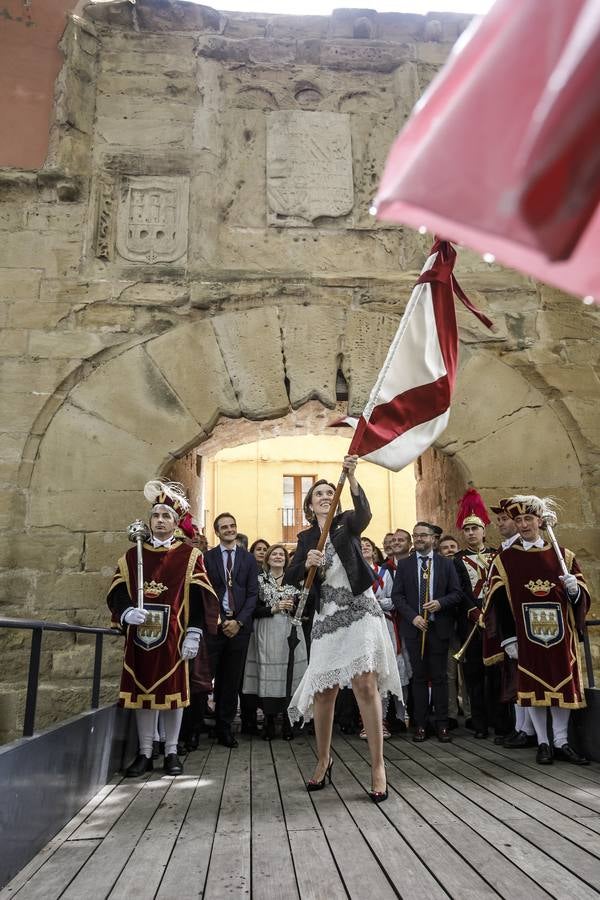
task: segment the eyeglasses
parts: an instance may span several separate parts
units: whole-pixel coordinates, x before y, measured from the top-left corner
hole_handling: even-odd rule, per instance
[[[431,537],[434,535],[431,533],[423,533],[425,532],[417,533],[413,532],[412,537],[415,538],[424,538]]]

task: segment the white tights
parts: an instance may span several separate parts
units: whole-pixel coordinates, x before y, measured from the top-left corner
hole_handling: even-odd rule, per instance
[[[152,755],[152,746],[157,730],[158,711],[151,709],[140,709],[135,712],[140,754],[150,759]],[[177,753],[177,743],[181,726],[183,712],[183,708],[161,711],[161,726],[164,722],[165,738],[165,756]]]
[[[533,736],[535,731],[530,714],[531,708],[527,707],[522,707],[515,703],[515,732],[523,732],[529,736]]]
[[[568,727],[570,710],[557,707],[550,707],[551,718],[554,737],[554,746],[559,748],[568,743]],[[549,743],[547,728],[547,707],[530,707],[529,711],[532,723],[536,733],[538,743]]]

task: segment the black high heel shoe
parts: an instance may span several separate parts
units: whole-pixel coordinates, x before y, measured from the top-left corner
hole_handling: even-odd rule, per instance
[[[386,784],[386,789],[383,791],[368,791],[371,801],[378,804],[383,802],[388,799],[388,790]]]
[[[312,779],[306,783],[306,791],[311,792],[322,790],[325,786],[327,779],[329,784],[332,784],[331,772],[333,765],[333,759],[330,759],[329,764],[322,779],[319,781]]]
[[[386,786],[384,791],[376,791],[372,790],[368,792],[370,798],[373,802],[378,804],[383,802],[388,799],[387,774],[386,772]]]

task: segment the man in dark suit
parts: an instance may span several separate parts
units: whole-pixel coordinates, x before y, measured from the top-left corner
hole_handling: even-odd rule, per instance
[[[231,726],[237,710],[237,702],[250,636],[253,626],[253,616],[258,594],[258,571],[255,557],[237,543],[238,532],[235,518],[230,513],[222,513],[214,520],[214,528],[220,543],[203,556],[207,574],[220,602],[221,622],[216,636],[209,641],[209,649],[215,678],[214,691],[217,740],[225,746],[236,747],[238,743],[231,733]]]
[[[414,554],[398,561],[392,593],[392,601],[399,614],[401,637],[408,652],[413,672],[412,684],[415,730],[413,740],[420,742],[426,740],[426,726],[428,707],[428,680],[432,685],[432,694],[438,738],[442,742],[451,741],[448,731],[448,694],[447,665],[449,642],[454,623],[454,608],[461,602],[461,590],[453,561],[433,552],[435,534],[431,524],[419,521],[413,529]],[[425,637],[423,657],[421,653],[423,633]]]

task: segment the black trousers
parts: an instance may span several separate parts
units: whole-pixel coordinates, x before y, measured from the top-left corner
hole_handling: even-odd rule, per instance
[[[214,673],[214,691],[216,730],[218,735],[229,734],[237,711],[238,698],[247,652],[250,635],[239,633],[234,638],[227,638],[220,629],[216,636],[210,636],[207,641],[209,653],[211,658],[211,666]]]
[[[439,637],[435,620],[430,622],[425,641],[425,656],[421,659],[421,633],[415,629],[415,634],[406,638],[405,643],[409,656],[413,673],[412,681],[413,713],[413,720],[416,727],[425,728],[427,723],[429,700],[428,682],[431,681],[435,723],[437,728],[448,727],[448,689],[447,666],[449,643],[449,637]]]
[[[463,668],[466,684],[471,706],[471,714],[472,724],[475,731],[487,731],[491,718],[487,707],[486,686],[486,668],[483,662],[482,634],[476,632],[467,649]]]
[[[486,701],[489,723],[496,735],[506,735],[513,729],[513,717],[512,704],[502,702],[503,687],[502,682],[502,665],[497,664],[486,667]]]

